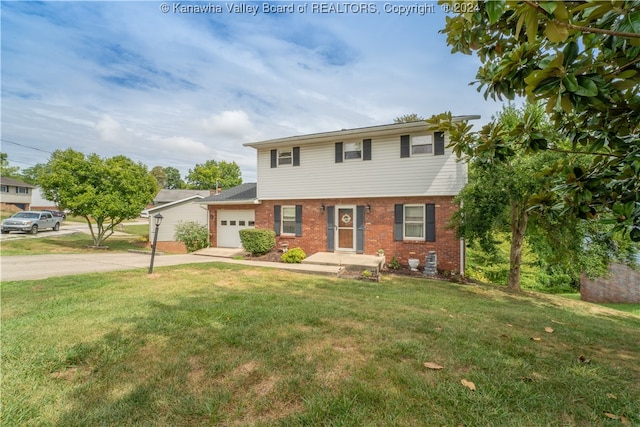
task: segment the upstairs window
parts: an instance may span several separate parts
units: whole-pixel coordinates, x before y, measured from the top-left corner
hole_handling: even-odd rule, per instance
[[[26,187],[16,187],[16,193],[21,194],[29,194],[29,189]]]
[[[290,149],[281,150],[283,149],[279,150],[278,151],[278,166],[287,165],[291,165],[292,163],[292,150]]]
[[[335,143],[335,163],[341,163],[344,161],[361,160],[365,161],[372,160],[372,139],[363,139],[362,142],[346,142],[348,143],[339,142]]]
[[[9,193],[9,187],[6,185],[2,185],[0,191],[4,193]]]
[[[355,142],[353,143],[345,143],[344,146],[345,147],[344,154],[344,160],[357,159],[362,159],[362,144],[359,142]]]
[[[300,166],[300,147],[294,147],[290,148],[272,149],[270,152],[270,168],[276,168],[282,166]]]
[[[418,136],[411,138],[411,155],[424,154],[433,154],[433,140],[432,135],[426,135],[424,136]]]

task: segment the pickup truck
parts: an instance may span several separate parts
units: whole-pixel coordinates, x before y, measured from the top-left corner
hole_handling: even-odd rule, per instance
[[[32,234],[37,234],[38,231],[42,229],[50,228],[57,232],[60,228],[62,219],[58,217],[54,217],[51,212],[39,211],[22,211],[3,221],[1,225],[1,232],[6,234],[12,231],[21,231],[28,232]]]

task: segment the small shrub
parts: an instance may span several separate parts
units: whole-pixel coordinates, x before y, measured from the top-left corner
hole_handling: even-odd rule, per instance
[[[194,221],[181,221],[176,225],[175,240],[184,243],[188,252],[193,252],[205,248],[209,246],[209,231],[207,226]]]
[[[241,241],[243,248],[253,256],[258,256],[263,255],[271,251],[276,246],[275,233],[273,230],[265,229],[244,229],[239,231]]]
[[[399,262],[395,255],[394,255],[388,265],[388,268],[393,270],[397,270],[401,267]]]
[[[300,263],[306,258],[306,254],[301,248],[297,247],[289,250],[281,255],[281,260],[286,263]]]
[[[365,271],[361,271],[363,272],[361,273],[364,278],[368,278],[372,277],[372,272],[368,270],[363,270]]]

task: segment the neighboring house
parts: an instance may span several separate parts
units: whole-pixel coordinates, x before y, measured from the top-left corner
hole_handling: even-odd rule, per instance
[[[429,251],[436,251],[439,270],[464,272],[464,243],[456,238],[454,230],[448,228],[449,220],[458,207],[452,201],[467,182],[467,168],[448,147],[448,134],[429,131],[426,122],[417,122],[385,125],[276,139],[244,144],[257,150],[257,186],[255,194],[247,191],[232,198],[224,194],[242,190],[231,189],[201,201],[209,206],[212,246],[239,247],[239,239],[231,241],[232,223],[235,228],[247,227],[270,228],[276,232],[278,244],[302,248],[308,255],[322,251],[374,254],[383,249],[388,262],[394,256],[405,265],[409,258],[418,258],[422,266]],[[465,116],[456,120],[476,119],[480,116]]]
[[[158,231],[157,249],[162,250],[187,252],[183,243],[175,241],[176,226],[182,221],[193,221],[208,227],[208,219],[209,215],[206,207],[197,202],[202,200],[203,196],[197,194],[178,200],[157,206],[148,210],[149,214],[149,244],[153,243],[156,228],[155,225],[154,216],[158,214],[162,215],[163,219]]]
[[[155,207],[183,200],[196,195],[203,197],[206,197],[213,193],[209,190],[195,190],[173,189],[161,189],[153,200],[151,205],[149,208]]]
[[[31,210],[60,210],[58,206],[52,201],[47,200],[44,196],[40,188],[37,187],[32,190]]]
[[[29,210],[31,206],[32,194],[35,186],[10,178],[4,177],[0,177],[0,203],[2,207],[11,210]]]

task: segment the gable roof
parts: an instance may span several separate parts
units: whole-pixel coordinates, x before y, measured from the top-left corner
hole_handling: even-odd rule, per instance
[[[218,194],[207,197],[201,200],[200,203],[207,204],[229,204],[252,203],[258,203],[257,196],[257,183],[242,183],[244,184],[225,190]]]
[[[161,189],[156,196],[153,201],[154,204],[169,203],[186,199],[195,195],[198,195],[202,197],[205,197],[211,194],[210,190],[195,190],[173,189]]]
[[[204,198],[202,196],[197,194],[185,198],[180,200],[177,200],[172,202],[159,205],[152,208],[146,209],[149,214],[159,211],[165,210],[183,204],[191,202],[196,202]]]
[[[0,184],[8,186],[18,187],[35,188],[35,186],[18,180],[6,177],[1,177],[0,175]]]
[[[258,148],[268,148],[268,147],[294,143],[298,145],[321,142],[335,141],[339,141],[343,139],[354,139],[375,137],[430,130],[430,125],[425,121],[416,121],[405,123],[397,123],[359,128],[348,129],[303,135],[280,138],[243,144],[243,146]],[[479,115],[468,115],[464,116],[453,116],[453,121],[456,122],[481,119]]]

